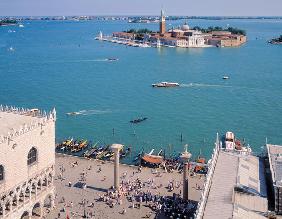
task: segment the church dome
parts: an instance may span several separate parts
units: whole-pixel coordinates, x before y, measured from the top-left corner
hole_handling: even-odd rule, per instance
[[[186,22],[184,25],[183,24],[181,29],[184,31],[188,31],[190,28],[188,24]]]

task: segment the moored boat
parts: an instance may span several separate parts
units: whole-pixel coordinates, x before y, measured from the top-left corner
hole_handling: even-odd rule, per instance
[[[225,135],[224,144],[225,149],[229,151],[235,151],[241,153],[251,153],[252,151],[251,147],[249,145],[245,146],[244,142],[242,143],[239,139],[235,138],[235,136],[233,132],[228,131]]]
[[[142,164],[148,166],[146,165],[151,166],[158,166],[164,162],[164,157],[159,155],[153,155],[153,151],[154,151],[153,149],[150,153],[146,153],[142,156],[141,161]]]

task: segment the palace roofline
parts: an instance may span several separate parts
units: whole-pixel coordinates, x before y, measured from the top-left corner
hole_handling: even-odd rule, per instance
[[[52,111],[48,112],[35,109],[19,108],[11,106],[6,106],[0,105],[0,144],[8,142],[17,137],[35,129],[43,126],[50,121],[55,122],[56,120],[56,112],[55,107]]]

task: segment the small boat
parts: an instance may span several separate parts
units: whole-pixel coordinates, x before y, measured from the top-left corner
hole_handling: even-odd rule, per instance
[[[100,31],[98,36],[94,38],[96,39],[94,40],[103,40],[103,35],[102,31]]]
[[[229,79],[229,76],[224,76],[221,78],[225,80]]]
[[[134,161],[135,162],[139,160],[140,160],[140,157],[141,159],[143,152],[144,154],[144,149],[143,149],[135,156]]]
[[[19,27],[22,28],[25,26],[23,24],[19,24]]]
[[[179,83],[171,82],[159,82],[161,83],[152,84],[152,87],[175,87],[179,86]]]
[[[140,47],[144,48],[148,48],[151,47],[149,44],[145,43],[140,43],[139,46]]]
[[[131,152],[131,148],[129,146],[128,148],[120,152],[120,158],[124,158],[125,157]]]
[[[105,60],[110,61],[118,61],[120,59],[116,58],[108,58]]]
[[[73,138],[72,138],[70,139],[69,139],[63,142],[63,146],[64,145],[68,146],[66,147],[70,146],[73,141]]]
[[[96,147],[99,142],[98,140],[91,148],[84,153],[84,157],[91,157],[91,155],[95,153],[97,150],[97,148]]]
[[[103,158],[105,159],[110,158],[114,155],[114,152],[110,151],[108,151],[104,156]]]
[[[82,113],[78,112],[68,112],[70,113],[66,113],[66,115],[73,116],[80,115]]]
[[[148,119],[147,117],[140,117],[142,118],[135,119],[130,121],[130,123],[137,124],[135,123],[139,123]]]
[[[151,151],[151,152],[147,154],[146,153],[141,157],[141,161],[144,165],[153,166],[157,166],[164,162],[164,157],[160,155],[154,155],[152,154],[154,150]]]
[[[16,50],[12,47],[11,47],[7,50],[13,52]]]

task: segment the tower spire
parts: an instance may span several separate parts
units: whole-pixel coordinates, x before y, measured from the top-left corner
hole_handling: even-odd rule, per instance
[[[161,10],[160,26],[160,34],[163,35],[166,31],[165,16],[164,10],[162,9]]]

